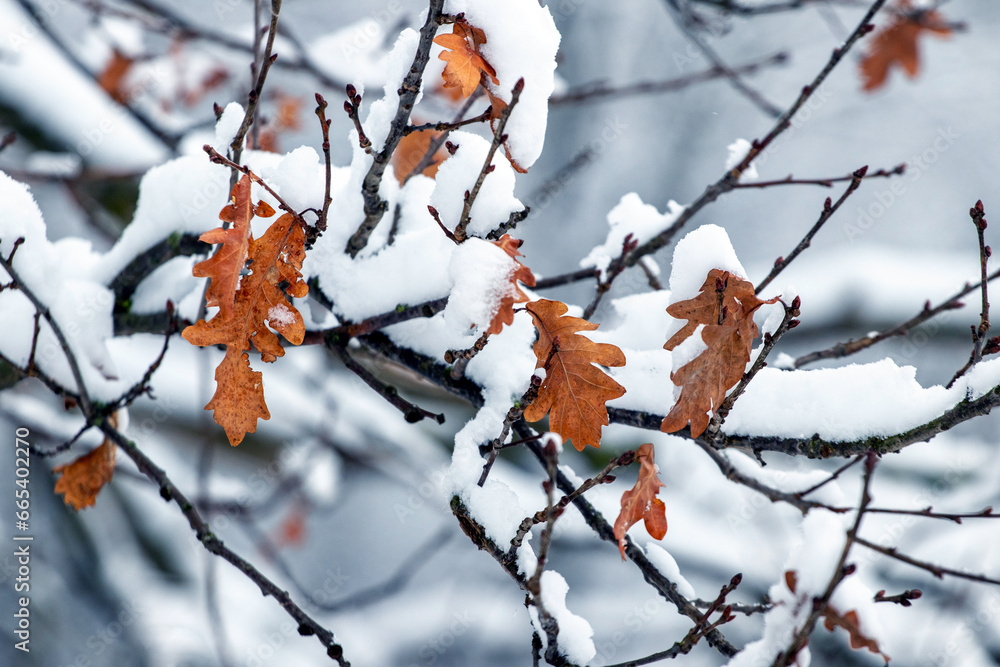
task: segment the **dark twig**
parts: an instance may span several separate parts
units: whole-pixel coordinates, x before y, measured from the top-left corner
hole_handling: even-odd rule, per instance
[[[315,111],[320,123],[323,140],[322,145],[326,171],[324,199],[322,208],[315,226],[315,235],[310,237],[307,242],[307,249],[314,243],[316,238],[327,230],[329,208],[332,201],[331,191],[332,169],[329,132],[331,120],[326,118],[325,111],[328,105],[323,96],[316,92],[315,97],[317,104]]]
[[[638,667],[663,660],[676,658],[682,655],[688,654],[705,635],[720,626],[733,620],[733,605],[726,604],[726,598],[739,584],[742,580],[742,574],[737,574],[721,590],[718,597],[708,604],[708,609],[685,636],[668,649],[634,660],[614,664],[607,667]],[[721,608],[721,615],[714,621],[710,621],[710,616]]]
[[[735,403],[758,372],[766,366],[766,360],[771,351],[783,335],[800,323],[797,319],[801,302],[797,295],[789,306],[782,303],[784,313],[782,321],[774,332],[765,334],[761,350],[751,366],[743,375],[738,383],[730,392],[715,411],[703,437],[711,441],[717,441],[721,433],[722,425]],[[720,307],[720,318],[723,311]]]
[[[511,541],[507,554],[511,559],[515,556],[525,537],[535,525],[548,521],[554,516],[562,513],[570,503],[590,489],[603,483],[609,483],[615,481],[615,476],[609,474],[619,467],[630,465],[635,459],[635,452],[630,450],[613,459],[595,476],[586,480],[578,487],[571,492],[566,494],[556,503],[550,503],[547,507],[524,519],[521,523],[515,536]],[[537,440],[539,438],[529,438],[519,442],[528,442]]]
[[[1000,585],[1000,579],[992,578],[984,575],[966,572],[949,568],[918,560],[900,552],[894,547],[885,547],[871,542],[860,537],[856,537],[855,542],[870,549],[892,558],[929,572],[940,579],[946,575],[988,584]]]
[[[451,372],[452,376],[457,379],[463,377],[465,373],[465,369],[470,361],[480,352],[485,348],[489,338],[489,331],[482,334],[477,340],[472,347],[464,350],[449,350],[445,352],[444,358],[447,363],[453,364]]]
[[[882,508],[870,508],[868,513],[878,513],[917,516],[938,519],[950,520],[957,524],[962,524],[964,518],[982,518],[993,519],[1000,518],[1000,513],[995,513],[991,505],[977,512],[961,513],[941,513],[932,511],[933,507],[929,507],[919,510],[898,509]]]
[[[267,191],[279,203],[279,208],[289,213],[308,231],[309,226],[305,222],[301,214],[293,208],[265,181],[255,173],[247,165],[241,165],[234,161],[220,154],[211,145],[205,144],[202,149],[209,155],[210,160],[214,163],[224,165],[244,174]]]
[[[571,273],[559,275],[549,278],[536,278],[535,289],[544,289],[558,287],[589,278],[593,278],[599,280],[600,273],[596,269],[590,268],[575,271]]]
[[[10,131],[3,136],[0,140],[0,153],[15,142],[17,138],[16,132]]]
[[[795,662],[799,653],[806,644],[818,620],[826,611],[830,600],[835,590],[847,575],[852,574],[856,566],[847,564],[847,559],[854,542],[860,542],[858,532],[867,508],[871,501],[870,489],[871,479],[878,462],[877,456],[873,453],[869,453],[866,458],[861,499],[853,525],[847,532],[845,543],[838,563],[833,572],[826,590],[820,598],[813,600],[812,609],[806,621],[798,630],[786,650],[776,658],[773,667],[787,667]]]
[[[339,357],[346,367],[354,373],[386,400],[403,414],[407,422],[414,423],[430,417],[440,424],[444,423],[445,415],[428,411],[402,398],[396,388],[381,381],[363,366],[351,357],[346,348],[341,345],[328,345],[327,347]]]
[[[348,116],[352,121],[358,134],[359,146],[369,155],[373,154],[372,145],[363,128],[360,118],[360,110],[362,98],[353,84],[348,84],[345,88],[348,99],[344,103],[344,109]]]
[[[414,167],[404,176],[403,183],[404,185],[414,176],[421,173],[434,162],[435,156],[442,146],[446,144],[451,131],[449,128],[441,131],[438,135],[431,140],[427,149],[424,154]],[[482,95],[482,88],[478,87],[473,93],[465,102],[454,117],[453,123],[457,123],[461,121],[477,99]]]
[[[707,5],[727,13],[746,17],[751,16],[798,10],[810,5],[822,6],[832,4],[848,7],[855,7],[864,6],[864,3],[857,0],[778,0],[765,4],[745,4],[736,0],[691,0],[689,1]]]
[[[758,285],[755,289],[755,293],[759,294],[768,285],[800,254],[810,246],[813,238],[820,229],[835,213],[851,194],[855,192],[860,185],[867,172],[867,164],[853,173],[851,181],[847,188],[838,200],[834,204],[829,196],[825,201],[823,209],[817,221],[800,242],[787,257],[779,257],[775,262],[771,271]]]
[[[205,549],[231,563],[259,587],[263,595],[273,597],[280,605],[298,624],[299,635],[315,635],[327,650],[327,655],[343,667],[351,665],[344,657],[342,647],[336,643],[333,633],[317,622],[292,600],[288,593],[280,588],[252,564],[230,549],[216,536],[195,507],[173,483],[164,471],[145,455],[134,442],[126,438],[105,420],[99,425],[104,434],[118,446],[135,464],[140,471],[156,484],[164,500],[176,502]]]
[[[244,117],[238,130],[230,145],[230,152],[233,162],[238,164],[241,160],[244,141],[248,132],[256,117],[257,106],[261,98],[265,81],[270,68],[277,56],[272,51],[277,32],[279,15],[281,8],[282,0],[271,0],[271,17],[268,32],[268,36],[254,86],[248,95],[248,105],[245,111]],[[230,185],[231,188],[238,179],[238,170],[233,168]]]
[[[557,509],[554,501],[555,478],[558,462],[558,449],[555,442],[551,438],[547,438],[542,450],[546,458],[546,471],[549,477],[543,484],[543,488],[546,494],[547,503],[544,521],[545,525],[541,533],[535,571],[528,581],[528,590],[536,601],[541,595],[540,581],[547,561],[555,521],[562,513],[562,509]]]
[[[618,86],[612,86],[602,83],[581,86],[553,96],[549,100],[550,106],[595,102],[611,97],[617,100],[630,96],[671,92],[682,90],[692,85],[728,76],[751,74],[769,66],[783,64],[788,61],[788,53],[781,52],[753,62],[726,69],[716,65],[700,72],[676,78],[658,81],[644,81]]]
[[[36,296],[31,288],[23,282],[19,275],[12,265],[14,254],[24,239],[15,240],[15,245],[9,256],[5,258],[0,255],[0,265],[12,279],[14,285],[31,303],[37,312],[45,319],[61,347],[70,369],[77,387],[77,398],[84,415],[89,419],[94,414],[93,405],[87,391],[78,362],[60,326],[55,320],[47,306]]]
[[[463,208],[460,219],[454,231],[454,236],[457,242],[464,242],[467,237],[466,229],[471,221],[471,211],[486,177],[494,170],[493,159],[498,148],[507,138],[504,130],[510,115],[517,104],[524,87],[524,79],[520,78],[515,84],[511,92],[511,99],[501,112],[496,124],[493,139],[482,167],[473,188],[466,193]]]
[[[686,36],[702,53],[705,57],[729,82],[732,87],[765,114],[773,118],[781,116],[781,109],[769,101],[758,91],[744,82],[739,74],[731,69],[708,43],[696,28],[698,20],[693,17],[688,7],[679,0],[664,0]]]
[[[813,185],[825,187],[832,187],[834,183],[850,181],[856,179],[854,173],[845,176],[816,179],[797,179],[790,175],[783,179],[767,181],[753,181],[734,184],[734,189],[761,189],[769,187],[787,185]],[[870,179],[880,177],[887,178],[905,173],[906,164],[903,163],[890,170],[880,169],[874,172],[864,174],[866,178]]]
[[[613,271],[608,271],[607,276],[604,280],[598,279],[595,296],[583,312],[583,319],[589,320],[595,312],[603,297],[610,289],[613,282],[625,269],[624,264],[619,262],[614,264]],[[630,232],[623,240],[621,257],[623,258],[636,248],[638,243]]]
[[[987,226],[987,222],[984,216],[984,209],[981,199],[970,210],[970,215],[976,228],[979,246],[979,256],[981,272],[981,279],[980,286],[982,307],[979,327],[972,327],[973,348],[968,361],[962,368],[958,370],[946,387],[951,388],[957,380],[982,359],[984,343],[990,327],[987,270],[987,263],[991,253],[991,247],[985,244],[985,230]]]
[[[316,344],[345,345],[350,339],[370,333],[391,325],[417,318],[428,318],[443,310],[447,303],[448,297],[441,298],[410,306],[400,306],[391,311],[370,317],[357,323],[342,325],[328,330],[307,332],[303,344]]]
[[[471,124],[480,123],[489,120],[491,116],[492,108],[490,107],[479,115],[471,118],[449,122],[444,121],[433,123],[426,123],[417,126],[413,125],[408,125],[404,131],[404,136],[414,132],[418,132],[430,130],[437,131],[453,130]]]
[[[912,318],[897,326],[878,333],[844,343],[839,343],[830,348],[814,352],[798,357],[793,365],[796,369],[808,364],[825,359],[834,359],[848,356],[890,338],[907,335],[910,331],[942,312],[964,307],[960,299],[973,291],[981,288],[981,283],[967,285],[956,294],[934,307],[927,300],[922,311]],[[1000,268],[986,278],[988,282],[1000,277]]]
[[[889,602],[897,604],[904,607],[912,606],[912,600],[918,599],[922,597],[922,591],[918,589],[908,589],[899,594],[890,596],[885,596],[885,590],[881,590],[876,593],[874,597],[874,602]]]
[[[519,401],[509,409],[503,423],[501,433],[488,444],[488,456],[478,483],[480,487],[484,485],[501,449],[502,449],[513,425],[517,423],[521,418],[525,409],[536,399],[542,382],[538,375],[532,375],[530,386],[524,393]]]
[[[430,0],[426,20],[420,31],[418,47],[412,64],[399,89],[399,104],[383,147],[373,155],[373,162],[363,182],[362,191],[364,202],[365,218],[357,230],[351,237],[345,250],[353,258],[366,247],[371,233],[382,218],[387,208],[387,203],[381,197],[379,191],[384,172],[409,122],[411,111],[421,87],[423,73],[428,61],[433,39],[438,27],[438,22],[441,17],[444,0]]]
[[[823,480],[803,491],[796,494],[800,498],[810,494],[829,483],[837,479],[844,472],[864,459],[864,455],[859,455],[836,469],[833,473]]]
[[[803,87],[796,101],[788,107],[763,139],[754,140],[746,156],[733,168],[705,189],[699,197],[689,204],[669,227],[642,244],[626,257],[613,260],[629,267],[635,265],[643,257],[659,250],[671,242],[683,227],[706,206],[734,189],[740,177],[754,159],[770,146],[773,141],[791,126],[791,120],[818,89],[851,48],[865,35],[873,29],[871,20],[888,0],[875,0],[849,37],[839,47],[835,48],[826,64],[811,82]],[[551,285],[562,285],[588,278],[593,274],[588,271],[579,271],[549,278]],[[536,286],[539,290],[542,286],[540,280]],[[614,270],[613,265],[608,271]]]

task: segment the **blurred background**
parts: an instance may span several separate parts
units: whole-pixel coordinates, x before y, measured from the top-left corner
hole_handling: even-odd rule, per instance
[[[203,509],[222,540],[257,564],[335,633],[354,665],[529,665],[531,628],[517,587],[461,533],[438,491],[453,437],[472,409],[386,364],[373,366],[424,407],[447,414],[446,425],[411,425],[319,349],[295,349],[268,376],[272,420],[234,450],[202,408],[211,394],[213,358],[176,339],[153,382],[154,396],[133,406],[128,433]],[[607,213],[630,191],[664,212],[670,199],[686,205],[725,172],[730,143],[762,137],[855,26],[868,3],[822,0],[764,14],[752,10],[774,1],[558,0],[547,4],[563,37],[543,156],[518,182],[516,194],[533,212],[518,228],[525,263],[540,277],[570,272],[607,236]],[[967,209],[981,198],[988,219],[999,206],[1000,4],[989,0],[954,0],[937,5],[952,34],[923,33],[919,43],[919,72],[911,80],[897,67],[878,90],[864,91],[858,68],[865,44],[848,56],[757,165],[759,180],[840,178],[867,164],[871,172],[907,164],[902,176],[867,179],[778,282],[802,295],[802,324],[779,349],[794,356],[895,325],[979,279],[978,247]],[[0,133],[17,136],[0,154],[0,170],[30,185],[53,240],[78,237],[107,250],[131,219],[142,173],[176,155],[196,153],[214,134],[214,104],[244,103],[251,81],[255,4],[248,0],[178,1],[0,0]],[[94,507],[77,514],[52,493],[51,467],[72,458],[65,454],[33,463],[32,653],[13,652],[9,614],[0,665],[73,666],[329,665],[314,637],[300,637],[289,617],[232,567],[204,553],[183,518],[125,458]],[[735,572],[745,573],[738,599],[757,603],[779,576],[798,515],[726,482],[700,450],[677,438],[612,426],[599,453],[565,455],[579,474],[592,474],[612,455],[651,439],[660,451],[670,530],[663,543],[700,598],[711,600]],[[339,109],[346,82],[381,88],[380,60],[403,27],[418,26],[424,1],[285,0],[275,64],[267,81],[257,146],[279,152],[321,143],[312,95],[318,90],[331,102],[333,162],[348,164],[350,121]],[[569,607],[594,626],[598,666],[641,657],[681,639],[689,626],[572,513],[560,518],[552,564],[570,581]],[[934,578],[891,561],[876,561],[872,589],[922,588],[925,597],[908,609],[882,604],[887,637],[912,637],[883,647],[897,665],[1000,665],[1000,589]],[[987,416],[884,461],[877,491],[879,505],[969,511],[1000,503],[997,420]],[[752,280],[763,278],[777,257],[789,253],[844,184],[739,189],[706,208],[692,223],[724,226]],[[869,530],[924,558],[983,572],[1000,558],[1000,531],[990,522],[955,524],[871,519]],[[975,297],[970,304],[847,361],[887,358],[915,366],[922,385],[945,383],[969,355],[969,326],[979,322]],[[36,380],[16,382],[7,371],[0,394],[0,429],[29,428],[33,445],[45,451],[72,437],[78,425]],[[663,92],[570,95],[598,88],[673,81],[712,69],[714,57],[734,69],[757,65],[740,79],[757,93],[753,100],[724,77]],[[849,648],[846,638],[817,630],[810,644],[816,665],[877,665],[882,659]],[[537,466],[513,456],[498,464],[517,491],[542,503]],[[611,322],[613,298],[650,289],[641,271],[622,275],[593,319]],[[780,481],[840,464],[766,457]],[[430,90],[415,114],[422,122],[452,117],[453,103]],[[13,609],[14,557],[0,555],[0,608]],[[726,635],[739,647],[761,635],[756,616],[726,625]],[[592,299],[592,281],[548,291],[545,296],[583,305]],[[600,487],[592,500],[608,517],[617,514],[619,490]],[[696,666],[725,664],[717,653],[701,645],[687,659]],[[143,359],[163,341],[145,333],[128,341]],[[672,247],[654,256],[667,282]],[[0,497],[13,498],[13,475],[1,476]],[[72,450],[77,455],[100,441],[86,436]],[[842,481],[848,499],[857,497],[857,479]],[[692,11],[703,23],[687,24],[677,9]]]

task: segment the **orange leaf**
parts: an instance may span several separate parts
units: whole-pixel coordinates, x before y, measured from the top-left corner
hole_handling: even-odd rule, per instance
[[[842,616],[828,604],[824,612],[824,627],[832,633],[837,626],[847,630],[850,636],[850,645],[852,649],[866,648],[871,652],[882,656],[887,664],[890,660],[889,656],[882,652],[877,641],[865,635],[860,627],[858,615],[855,610],[851,610]]]
[[[99,491],[111,480],[115,468],[117,447],[111,440],[106,439],[100,446],[70,463],[58,466],[53,469],[53,473],[62,473],[57,481],[53,490],[58,494],[63,494],[65,503],[78,510],[94,505]]]
[[[937,11],[916,11],[911,9],[908,0],[902,0],[898,5],[892,21],[874,36],[868,51],[860,63],[860,72],[863,90],[872,91],[885,85],[889,72],[896,64],[905,71],[909,78],[913,78],[918,74],[920,66],[917,42],[919,36],[926,31],[946,37],[952,33],[951,29]]]
[[[306,524],[308,517],[307,508],[300,502],[292,505],[288,513],[281,523],[277,531],[275,541],[279,547],[288,546],[300,546],[305,543],[306,535]]]
[[[228,229],[218,228],[203,233],[199,238],[202,242],[213,244],[222,244],[211,257],[195,265],[192,272],[194,277],[211,277],[211,282],[205,294],[207,306],[217,306],[225,318],[231,314],[235,295],[247,254],[250,238],[250,221],[254,213],[251,198],[251,182],[247,175],[233,186],[229,204],[220,212],[219,219],[232,224]]]
[[[517,282],[533,287],[536,281],[530,269],[521,264],[517,259],[521,254],[518,250],[523,241],[511,237],[506,234],[493,243],[506,252],[517,263],[517,268],[510,276],[511,287],[501,299],[499,307],[487,331],[491,335],[500,333],[504,325],[509,325],[513,322],[514,314],[513,304],[517,303],[528,302],[528,297],[521,289]]]
[[[694,333],[699,325],[704,325],[701,336],[707,348],[693,360],[671,373],[671,380],[682,389],[676,403],[661,423],[661,430],[670,433],[684,428],[690,420],[692,437],[699,437],[710,421],[708,413],[715,411],[725,398],[726,392],[740,380],[749,361],[753,340],[758,334],[758,329],[753,320],[753,313],[762,305],[776,302],[777,297],[764,302],[756,297],[753,286],[749,282],[722,270],[712,268],[698,296],[670,305],[666,311],[675,318],[689,321],[666,342],[665,349],[672,350]]]
[[[225,314],[222,309],[209,321],[201,320],[185,329],[182,335],[193,344],[202,346],[223,344],[227,346],[226,356],[216,370],[217,391],[205,408],[214,410],[214,418],[225,430],[232,446],[239,444],[247,432],[255,432],[257,420],[270,418],[264,399],[261,373],[251,370],[246,352],[253,345],[261,354],[262,361],[271,362],[285,353],[276,332],[296,346],[302,342],[305,332],[303,317],[291,304],[287,297],[303,297],[309,292],[300,272],[305,255],[305,235],[301,224],[289,213],[276,219],[260,239],[249,238],[245,260],[237,256],[217,264],[219,273],[247,264],[249,272],[240,279],[232,308]],[[264,218],[274,213],[270,206],[260,203],[256,209]],[[206,234],[217,234],[222,231],[217,229]],[[210,275],[215,282],[216,273],[211,271]],[[249,228],[249,216],[245,223]]]
[[[532,316],[539,335],[533,349],[537,359],[536,368],[545,368],[546,375],[535,400],[524,410],[523,417],[529,421],[537,421],[549,414],[549,429],[558,433],[565,440],[570,440],[580,452],[588,445],[599,447],[602,426],[608,424],[606,402],[624,395],[625,389],[594,364],[609,366],[623,366],[627,360],[621,350],[614,345],[596,343],[577,332],[595,330],[599,326],[583,319],[564,315],[568,309],[564,303],[542,299],[528,304],[524,307]]]
[[[125,86],[125,80],[134,62],[131,58],[114,49],[111,57],[104,69],[97,78],[97,84],[118,102],[124,104],[129,96],[129,91]]]
[[[479,54],[479,46],[487,41],[483,31],[469,25],[464,21],[456,21],[453,25],[453,33],[439,35],[432,41],[446,49],[437,56],[447,64],[443,72],[444,88],[460,88],[463,98],[468,96],[479,86],[482,74],[489,76],[493,83],[499,85],[495,69]]]
[[[439,137],[441,133],[430,130],[421,130],[405,135],[400,141],[391,158],[397,180],[402,185],[405,178],[420,162],[429,149],[433,141]],[[422,174],[431,178],[435,178],[440,164],[448,156],[443,148],[439,148],[433,157],[429,165],[422,170]]]
[[[636,459],[640,464],[638,479],[634,487],[623,494],[621,500],[621,511],[614,525],[614,534],[618,540],[619,547],[623,560],[625,560],[625,535],[629,528],[641,519],[648,533],[655,539],[662,539],[667,531],[667,522],[664,503],[656,497],[661,487],[666,486],[658,479],[654,448],[650,442],[640,446],[636,453]]]

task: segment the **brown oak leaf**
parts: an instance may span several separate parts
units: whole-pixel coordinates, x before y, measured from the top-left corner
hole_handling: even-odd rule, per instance
[[[660,488],[666,486],[658,479],[654,447],[650,442],[640,446],[636,453],[636,459],[640,464],[638,479],[634,487],[622,495],[620,513],[614,524],[614,534],[617,539],[622,558],[625,561],[625,535],[629,528],[640,520],[642,520],[649,535],[658,540],[663,538],[667,531],[667,522],[664,502],[656,497]]]
[[[468,97],[479,85],[483,74],[491,78],[494,84],[499,84],[495,70],[480,54],[479,47],[487,41],[485,34],[481,29],[473,27],[463,20],[453,23],[453,33],[439,35],[432,41],[446,49],[437,56],[446,63],[443,75],[445,88],[459,88],[462,98]]]
[[[72,506],[77,511],[95,504],[98,493],[112,479],[116,464],[117,447],[111,439],[106,438],[100,446],[69,463],[54,467],[53,472],[61,475],[54,487],[55,493],[63,495],[65,503]],[[114,428],[118,428],[118,413],[112,413],[107,420]]]
[[[888,665],[890,657],[883,652],[876,640],[866,635],[861,628],[858,613],[854,610],[850,610],[845,614],[841,614],[831,606],[828,603],[822,613],[826,630],[833,632],[837,626],[844,629],[850,634],[850,645],[852,649],[866,648],[871,652],[880,655]],[[786,585],[792,593],[796,593],[797,583],[797,573],[793,570],[787,570],[784,575]]]
[[[126,85],[126,79],[135,61],[115,48],[104,69],[97,77],[97,83],[112,99],[125,105],[132,91]]]
[[[221,309],[210,321],[201,320],[185,329],[182,335],[193,344],[202,346],[225,344],[227,349],[225,357],[216,370],[217,391],[205,408],[213,410],[215,421],[223,426],[232,445],[239,444],[247,432],[255,432],[257,420],[270,418],[264,399],[261,373],[251,370],[246,352],[253,345],[261,354],[262,361],[271,362],[285,353],[276,332],[295,345],[302,343],[305,331],[303,317],[290,303],[288,297],[303,297],[309,292],[300,272],[305,255],[305,235],[301,224],[293,215],[286,213],[275,220],[260,239],[249,238],[245,258],[234,257],[217,264],[219,273],[247,264],[248,273],[241,277],[231,311],[227,314]],[[263,212],[274,212],[268,206]],[[208,274],[215,280],[215,272]]]
[[[544,368],[546,374],[535,400],[524,410],[523,417],[529,421],[539,421],[549,413],[549,429],[557,433],[565,440],[570,440],[579,452],[589,445],[599,447],[602,426],[609,424],[606,403],[625,394],[625,389],[595,365],[624,366],[626,361],[624,353],[616,346],[604,343],[596,343],[577,332],[595,330],[599,326],[581,318],[566,316],[567,306],[560,302],[541,299],[528,304],[524,307],[532,316],[539,335],[533,349],[537,359],[536,368]]]
[[[939,12],[932,10],[913,10],[907,0],[902,0],[897,6],[892,21],[874,36],[867,53],[860,62],[860,72],[863,90],[872,91],[885,85],[890,70],[895,66],[901,67],[909,78],[914,78],[919,72],[920,64],[917,40],[923,32],[928,32],[944,37],[950,36],[952,29],[943,19]]]
[[[395,175],[401,186],[406,177],[421,161],[433,142],[442,134],[433,130],[420,130],[405,135],[400,141],[392,155],[391,162],[394,168]],[[425,176],[434,179],[440,165],[448,155],[444,148],[438,148],[430,162],[421,172]]]
[[[850,645],[852,649],[866,648],[871,652],[882,656],[887,664],[891,659],[880,648],[878,642],[874,639],[865,635],[860,626],[858,615],[854,609],[842,615],[828,605],[824,613],[824,627],[832,633],[837,626],[846,630],[850,636]]]
[[[535,279],[530,269],[516,259],[521,255],[519,249],[523,241],[511,237],[506,234],[493,243],[506,252],[517,264],[516,270],[510,275],[511,289],[501,298],[500,305],[490,324],[487,333],[491,335],[500,333],[503,326],[512,324],[514,317],[513,304],[529,301],[528,297],[519,286],[519,282],[530,287],[535,285]]]
[[[726,392],[740,380],[749,361],[753,340],[758,334],[758,329],[753,320],[753,314],[761,305],[777,302],[777,297],[766,302],[757,298],[751,283],[725,271],[712,268],[697,297],[672,304],[666,311],[675,318],[689,321],[665,343],[665,349],[672,350],[694,333],[699,325],[705,325],[700,334],[707,348],[693,360],[671,373],[671,380],[682,389],[676,403],[661,423],[661,430],[670,433],[680,430],[690,423],[692,437],[698,437],[710,423],[709,413],[715,411],[725,398]]]

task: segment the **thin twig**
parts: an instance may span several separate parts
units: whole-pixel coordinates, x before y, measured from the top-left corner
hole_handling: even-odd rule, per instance
[[[837,479],[844,472],[864,459],[864,455],[858,455],[838,468],[828,477],[805,490],[797,493],[800,498],[810,494],[829,483]]]
[[[511,99],[501,112],[497,121],[492,142],[473,188],[466,193],[462,212],[458,223],[453,233],[457,242],[461,243],[467,238],[466,229],[471,221],[471,211],[486,177],[494,170],[493,159],[497,149],[506,141],[507,135],[503,132],[510,116],[519,99],[524,87],[524,79],[520,78],[514,86],[511,92]]]
[[[615,477],[609,474],[619,467],[630,465],[635,459],[635,451],[630,450],[613,459],[595,476],[586,480],[578,487],[571,492],[566,494],[557,502],[523,519],[511,543],[507,553],[509,557],[514,557],[532,527],[541,523],[546,522],[554,515],[563,511],[569,504],[592,488],[601,484],[613,482]],[[538,440],[534,437],[519,441],[523,443]]]
[[[790,175],[783,179],[764,181],[741,182],[734,185],[734,189],[760,189],[777,186],[790,185],[813,185],[825,187],[832,187],[834,183],[852,181],[855,177],[853,173],[845,176],[811,179],[798,179]],[[870,179],[879,177],[886,178],[904,174],[906,165],[903,163],[890,170],[880,169],[874,172],[864,174],[866,178]]]
[[[414,423],[430,417],[440,424],[444,423],[446,416],[442,413],[433,413],[403,399],[396,388],[381,381],[363,366],[351,357],[345,346],[333,345],[327,347],[339,357],[346,367],[354,373],[393,406],[402,412],[407,422]]]
[[[434,162],[435,156],[442,146],[446,144],[451,132],[450,128],[441,131],[438,135],[431,140],[424,154],[414,167],[403,177],[403,186],[413,177],[421,173]],[[465,102],[454,117],[453,123],[457,123],[461,121],[477,99],[482,95],[482,87],[478,87]]]
[[[23,282],[18,273],[12,266],[14,253],[23,241],[23,237],[15,242],[15,247],[7,258],[0,256],[0,265],[10,276],[16,289],[23,294],[31,303],[37,312],[45,319],[61,347],[70,369],[77,387],[77,398],[84,415],[89,418],[94,414],[93,405],[87,391],[76,356],[62,330],[49,309],[35,294],[31,288]]]
[[[427,131],[429,130],[436,131],[450,131],[471,124],[484,122],[490,119],[492,111],[492,106],[477,116],[466,119],[449,122],[444,121],[433,123],[425,123],[421,125],[409,125],[405,128],[404,132],[405,136],[415,132]]]
[[[736,574],[729,583],[723,586],[717,598],[708,604],[708,609],[683,638],[668,649],[634,660],[614,664],[607,667],[638,667],[668,659],[672,659],[689,653],[705,635],[720,626],[733,620],[733,605],[726,604],[726,597],[742,582],[742,574]],[[710,616],[721,608],[721,615],[714,621],[710,623]]]
[[[372,164],[362,183],[362,194],[364,201],[365,218],[348,242],[345,251],[354,257],[367,246],[369,237],[385,213],[387,204],[380,194],[381,181],[392,155],[403,136],[414,104],[421,88],[423,72],[428,62],[433,39],[441,17],[444,0],[430,0],[426,20],[420,31],[418,45],[412,64],[399,89],[399,102],[395,116],[390,126],[383,148],[374,154]]]
[[[930,506],[921,510],[896,509],[888,508],[871,508],[867,511],[871,513],[878,513],[906,515],[948,520],[961,525],[964,519],[969,518],[978,518],[995,519],[1000,518],[1000,513],[995,513],[991,505],[977,512],[961,513],[946,513],[934,512]]]
[[[615,263],[613,271],[608,271],[607,277],[604,280],[598,279],[595,295],[583,312],[583,319],[589,320],[595,312],[603,297],[610,289],[613,282],[625,269],[624,264],[620,263]],[[621,257],[624,257],[638,246],[638,243],[630,232],[623,240]]]
[[[612,86],[602,83],[586,85],[571,89],[564,93],[553,95],[549,100],[549,106],[597,102],[612,96],[616,100],[635,95],[664,93],[682,90],[692,85],[732,75],[752,74],[766,67],[787,63],[788,53],[780,52],[770,56],[742,65],[725,69],[715,65],[703,71],[680,77],[658,81],[644,81],[618,86]]]
[[[906,336],[910,331],[942,312],[964,307],[960,299],[973,291],[981,288],[981,283],[968,284],[956,294],[937,305],[932,307],[930,301],[926,302],[921,312],[910,319],[892,328],[859,339],[837,344],[827,349],[814,352],[798,357],[792,366],[796,369],[808,364],[825,359],[834,359],[849,356],[887,339],[899,336]],[[1000,277],[1000,268],[986,278],[988,282]]]
[[[501,449],[502,449],[511,429],[521,418],[525,409],[536,399],[542,382],[538,375],[532,375],[530,385],[518,402],[509,409],[502,426],[501,433],[488,444],[488,456],[477,485],[483,487]]]
[[[328,105],[321,93],[316,93],[315,97],[317,104],[315,111],[321,126],[322,138],[322,148],[325,164],[325,182],[323,206],[319,214],[315,229],[315,234],[307,238],[307,250],[315,241],[327,228],[329,207],[332,201],[331,191],[332,171],[329,131],[331,120],[326,117],[325,111]]]
[[[232,564],[259,587],[263,595],[274,597],[279,604],[299,625],[299,633],[305,635],[314,634],[327,650],[327,655],[338,662],[342,667],[347,667],[351,664],[343,657],[343,649],[336,641],[332,632],[317,622],[291,599],[289,595],[249,562],[230,549],[216,536],[195,507],[170,479],[167,474],[142,452],[135,443],[125,437],[105,420],[99,426],[106,436],[120,448],[135,464],[139,470],[158,486],[161,495],[167,502],[175,501],[204,548]]]
[[[774,332],[765,334],[763,344],[759,353],[750,368],[743,375],[738,383],[725,398],[716,410],[705,431],[704,437],[712,441],[718,441],[722,425],[737,400],[744,392],[757,373],[766,366],[766,360],[771,351],[783,335],[800,324],[796,318],[800,315],[800,299],[797,295],[789,306],[782,303],[784,312],[782,321]],[[723,311],[720,307],[720,318]]]
[[[248,105],[240,126],[230,145],[230,151],[233,162],[238,164],[241,159],[244,141],[248,132],[256,117],[257,106],[261,98],[265,81],[270,68],[277,56],[272,51],[277,32],[279,15],[281,8],[282,0],[271,0],[271,15],[268,36],[254,86],[248,95]],[[234,186],[238,178],[237,169],[233,168],[231,178],[230,187]]]
[[[775,659],[772,667],[787,667],[795,662],[798,655],[807,642],[817,622],[824,613],[835,590],[847,575],[853,572],[854,566],[846,563],[851,549],[855,542],[861,543],[858,533],[867,508],[871,501],[870,489],[871,479],[879,458],[873,453],[869,453],[866,458],[861,499],[853,525],[847,532],[845,543],[837,565],[834,570],[826,590],[820,598],[813,600],[812,609],[804,624],[798,630],[786,650]]]
[[[768,285],[800,254],[811,245],[812,239],[824,224],[857,189],[860,185],[867,172],[867,165],[853,172],[851,181],[847,188],[838,200],[834,204],[829,196],[825,201],[823,209],[817,221],[800,242],[787,257],[779,257],[775,262],[771,271],[758,285],[755,289],[755,293],[759,294]]]
[[[1000,579],[992,578],[984,575],[966,572],[949,568],[918,560],[900,552],[894,547],[887,547],[871,542],[860,537],[856,537],[855,542],[870,549],[892,558],[927,571],[940,579],[946,575],[988,584],[1000,585]]]
[[[992,253],[989,246],[985,244],[985,230],[987,226],[982,202],[980,199],[970,210],[970,215],[976,228],[979,246],[979,256],[981,272],[981,279],[980,286],[982,307],[979,327],[972,327],[973,348],[968,361],[962,368],[958,370],[946,387],[951,388],[958,379],[974,366],[981,361],[983,354],[983,349],[987,334],[990,328],[987,271],[987,262]]]
[[[781,116],[781,109],[769,101],[759,92],[744,82],[739,74],[732,70],[702,36],[695,27],[697,22],[692,16],[686,5],[682,6],[679,0],[664,0],[685,35],[702,53],[709,62],[722,73],[732,87],[765,114],[773,118]]]

